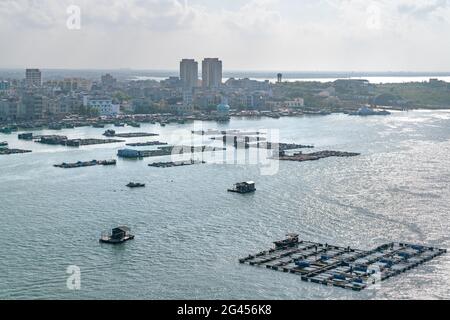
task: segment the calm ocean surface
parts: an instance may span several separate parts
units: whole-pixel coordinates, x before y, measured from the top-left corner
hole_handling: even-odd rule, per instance
[[[0,299],[353,299],[435,299],[450,298],[450,255],[445,255],[410,272],[381,283],[381,288],[358,293],[304,282],[297,276],[238,264],[239,258],[271,247],[271,241],[282,239],[287,232],[298,232],[303,239],[368,249],[393,240],[450,248],[450,111],[413,111],[395,113],[391,116],[362,118],[343,115],[273,119],[234,119],[226,125],[210,122],[162,127],[148,124],[139,129],[115,128],[116,132],[142,131],[160,133],[158,140],[176,144],[209,143],[191,135],[191,129],[280,129],[280,141],[315,145],[317,150],[328,149],[363,153],[356,158],[331,158],[313,162],[282,162],[272,176],[261,174],[260,166],[249,164],[213,164],[164,169],[152,168],[146,164],[168,158],[148,158],[138,161],[119,160],[116,167],[95,167],[65,170],[52,167],[55,163],[112,159],[124,144],[118,144],[72,148],[49,146],[18,140],[16,135],[0,135],[0,141],[9,141],[10,147],[34,150],[31,154],[0,156],[0,257]],[[131,227],[136,239],[120,246],[102,245],[97,241],[102,230],[124,223]],[[72,137],[100,137],[105,129],[78,128],[70,130],[34,132],[38,134],[62,134]],[[258,192],[244,196],[225,192],[233,183],[250,179],[256,181]],[[81,268],[81,291],[72,291],[66,287],[66,268],[75,264]],[[131,181],[147,183],[146,189],[129,190],[124,186]],[[126,141],[148,141],[153,139],[143,138]]]

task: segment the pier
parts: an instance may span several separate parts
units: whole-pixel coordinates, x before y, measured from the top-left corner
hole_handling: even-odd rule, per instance
[[[378,282],[383,281],[415,268],[447,252],[445,249],[439,249],[425,246],[402,243],[388,243],[369,251],[299,240],[298,235],[290,234],[287,239],[275,242],[275,247],[258,253],[239,260],[240,264],[247,264],[253,266],[264,267],[268,269],[299,275],[303,281],[358,291],[362,290]]]

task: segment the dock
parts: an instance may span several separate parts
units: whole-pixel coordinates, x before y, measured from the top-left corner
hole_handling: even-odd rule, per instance
[[[368,251],[300,240],[297,235],[289,235],[287,239],[275,242],[275,247],[258,253],[239,260],[240,263],[269,269],[299,275],[303,281],[358,291],[365,289],[376,283],[383,281],[411,270],[447,252],[447,250],[424,246],[402,243],[389,243]]]

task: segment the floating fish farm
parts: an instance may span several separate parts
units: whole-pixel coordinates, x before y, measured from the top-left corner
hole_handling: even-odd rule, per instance
[[[238,260],[241,263],[299,275],[303,281],[338,287],[356,291],[360,291],[376,283],[393,277],[417,267],[447,252],[446,250],[423,246],[403,243],[391,243],[380,246],[372,250],[367,251],[299,240],[298,235],[290,234],[287,239],[275,242],[275,248]]]

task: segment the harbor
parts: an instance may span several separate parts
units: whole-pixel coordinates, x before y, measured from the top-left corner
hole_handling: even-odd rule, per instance
[[[158,139],[138,138],[121,143],[79,148],[40,144],[18,139],[18,134],[0,135],[0,141],[7,141],[10,148],[33,150],[30,154],[0,157],[3,224],[8,226],[1,236],[5,243],[14,237],[16,245],[3,247],[4,267],[8,272],[9,283],[0,284],[0,296],[36,299],[57,298],[70,299],[74,293],[64,290],[65,281],[51,281],[63,275],[68,263],[81,264],[86,286],[77,294],[82,299],[92,297],[108,299],[114,291],[118,298],[135,299],[137,289],[147,298],[181,299],[195,290],[195,298],[284,299],[431,299],[448,297],[449,278],[449,255],[443,255],[417,268],[381,282],[381,289],[354,291],[302,281],[299,275],[239,263],[239,258],[270,249],[272,240],[282,239],[285,232],[295,229],[304,240],[364,251],[395,241],[448,249],[450,245],[447,235],[450,226],[448,220],[450,190],[447,186],[450,167],[449,150],[448,112],[436,111],[428,113],[411,111],[407,114],[396,113],[388,123],[384,117],[358,118],[335,115],[322,118],[231,120],[230,124],[218,127],[213,123],[180,126],[176,124],[161,128],[156,124],[144,124],[138,131],[160,133]],[[233,146],[209,139],[215,135],[192,135],[190,130],[216,128],[220,131],[262,132],[279,124],[281,128],[279,142],[314,145],[315,149],[303,149],[304,153],[326,150],[355,151],[362,156],[347,158],[330,158],[308,163],[281,162],[278,169],[269,174],[261,174],[261,166],[278,162],[271,160],[260,165],[229,163],[248,154],[260,153],[264,162],[275,150],[234,150]],[[146,158],[136,161],[115,157],[119,149],[152,150],[158,146],[125,147],[125,143],[143,143],[157,140],[173,145],[227,147],[225,162],[221,150],[212,159],[206,154]],[[136,239],[117,246],[99,243],[100,231],[128,225]],[[54,164],[93,160],[117,159],[117,166],[70,169],[54,168]],[[69,138],[101,138],[105,129],[78,127],[56,132]],[[183,161],[191,159],[208,161],[205,165],[161,168],[147,166],[153,162]],[[247,194],[227,193],[234,183],[256,181],[256,192]],[[35,270],[40,289],[31,292],[23,277],[30,269]],[[129,189],[125,186],[129,181],[146,184],[145,188]],[[33,136],[52,134],[49,130],[33,130]],[[14,255],[16,246],[23,248],[23,256]],[[179,287],[183,281],[192,283],[193,287]],[[120,281],[114,281],[116,273],[124,276]],[[35,240],[41,237],[50,247]],[[273,142],[270,135],[259,135]],[[398,129],[389,131],[392,125]]]
[[[240,259],[239,263],[299,275],[303,281],[358,291],[365,289],[375,284],[414,269],[446,253],[445,249],[402,243],[387,243],[369,251],[301,240],[297,234],[288,234],[286,239],[274,242],[274,248]]]

